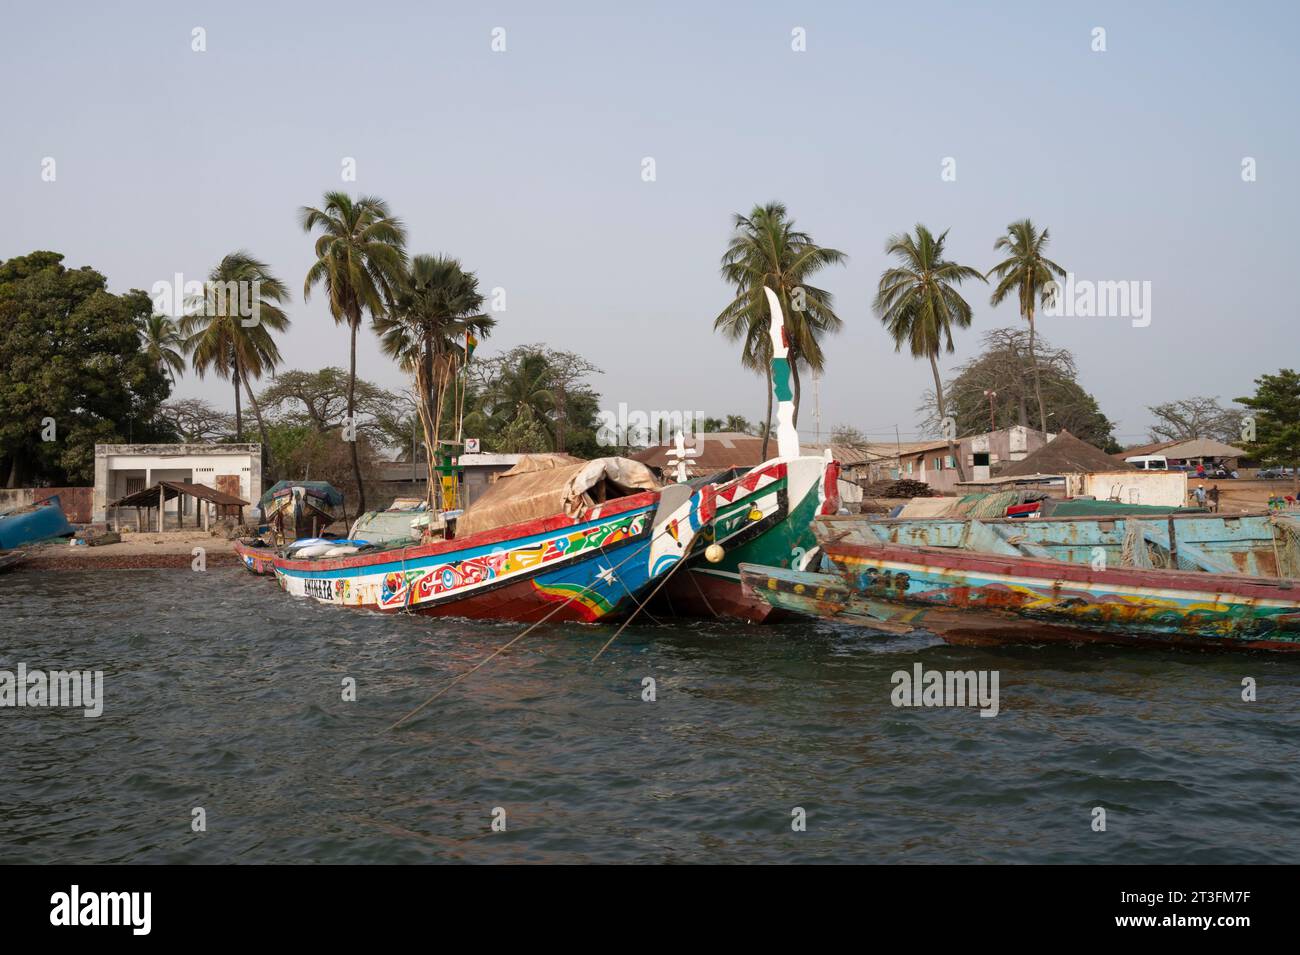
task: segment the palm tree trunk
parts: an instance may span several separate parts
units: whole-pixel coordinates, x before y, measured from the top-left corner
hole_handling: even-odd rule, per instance
[[[271,453],[263,417],[260,412],[260,407],[249,383],[247,375],[242,375],[244,387],[256,419],[262,444],[263,460],[263,470],[264,474],[272,468]]]
[[[936,404],[944,435],[948,440],[949,453],[957,467],[959,480],[965,481],[964,467],[962,463],[960,453],[948,432],[946,409],[941,378],[937,363],[936,353],[932,351],[929,356],[935,383]]]
[[[236,437],[237,442],[242,443],[243,439],[242,426],[242,416],[240,392],[240,377],[237,362],[232,371],[232,375],[235,397]]]
[[[1029,336],[1028,347],[1034,386],[1040,418],[1040,430],[1046,433],[1046,418],[1041,389],[1038,365],[1036,360],[1035,341],[1035,328],[1033,310],[1032,305],[1027,311],[1026,316],[1029,326]]]
[[[770,438],[773,397],[773,381],[770,361],[766,367],[767,398],[766,407],[766,413],[762,435],[763,439],[761,457],[763,461],[768,460],[768,453]]]
[[[422,351],[421,360],[417,368],[417,380],[416,385],[418,397],[417,412],[420,419],[426,454],[426,505],[432,510],[437,508],[437,496],[434,489],[437,478],[435,453],[436,443],[436,430],[433,417],[431,380],[433,365],[433,359],[430,353],[431,344],[426,340],[425,347]]]
[[[350,311],[350,362],[348,392],[348,418],[352,428],[352,439],[349,443],[351,460],[358,493],[357,515],[365,513],[365,491],[362,478],[357,447],[359,435],[356,430],[355,409],[356,355],[357,333],[361,318],[360,309],[354,306]]]

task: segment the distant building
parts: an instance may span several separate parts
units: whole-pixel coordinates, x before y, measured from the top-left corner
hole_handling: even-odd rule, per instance
[[[763,438],[740,432],[697,432],[686,444],[687,449],[699,452],[687,460],[687,476],[694,477],[716,473],[733,468],[751,468],[763,462]],[[646,465],[663,481],[676,481],[675,457],[670,454],[674,446],[670,441],[668,444],[659,444],[631,453],[629,457]],[[775,434],[769,443],[768,457],[777,455]]]
[[[373,482],[383,505],[397,498],[425,498],[427,491],[427,461],[411,462],[383,462],[376,466]],[[475,501],[486,489],[494,476],[515,466],[523,455],[503,453],[479,453],[475,454],[462,454],[457,457],[458,464],[464,469],[460,477],[460,499],[462,503]]]
[[[96,444],[95,449],[95,478],[92,509],[94,521],[106,521],[108,504],[164,481],[207,486],[235,498],[253,502],[259,501],[262,494],[262,448],[261,443],[218,444],[178,443],[174,444]],[[174,514],[183,499],[186,517],[197,516],[198,503],[192,496],[174,498],[167,502],[167,511]]]
[[[1169,465],[1194,467],[1200,464],[1210,465],[1219,464],[1230,470],[1238,469],[1248,452],[1242,449],[1209,438],[1196,438],[1173,441],[1167,441],[1132,447],[1111,456],[1120,461],[1136,456],[1161,455],[1165,457]]]
[[[936,440],[912,445],[898,456],[897,473],[891,477],[923,481],[942,494],[954,493],[959,479],[957,460],[962,460],[966,480],[982,480],[990,478],[1003,467],[1023,460],[1052,440],[1054,435],[1023,426],[1015,426],[987,433],[964,436],[954,440],[955,455],[946,440]]]

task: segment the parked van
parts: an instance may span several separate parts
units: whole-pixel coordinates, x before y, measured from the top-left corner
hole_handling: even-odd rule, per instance
[[[1139,455],[1126,458],[1125,461],[1130,464],[1139,469],[1146,470],[1158,470],[1165,471],[1169,470],[1168,462],[1166,457],[1162,455]]]

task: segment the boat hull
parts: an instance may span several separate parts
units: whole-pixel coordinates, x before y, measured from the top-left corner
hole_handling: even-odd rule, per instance
[[[1119,514],[1108,516],[1017,519],[922,518],[890,519],[866,515],[834,516],[821,521],[826,535],[848,543],[871,544],[886,543],[1048,558],[1072,564],[1123,566],[1126,554],[1140,536],[1150,553],[1165,565],[1213,573],[1232,573],[1263,577],[1287,577],[1300,572],[1300,556],[1293,553],[1278,525],[1287,519],[1262,513],[1233,515],[1171,514],[1156,517]]]
[[[819,457],[801,457],[769,462],[718,488],[716,517],[713,526],[701,534],[688,565],[666,585],[659,609],[680,616],[711,617],[757,623],[778,621],[784,615],[766,601],[746,591],[741,582],[740,565],[746,563],[784,567],[799,566],[818,545],[811,526],[817,515],[832,513],[838,508],[838,464]],[[706,560],[705,551],[712,542],[723,546],[723,558],[715,563]]]
[[[34,505],[0,516],[0,549],[11,549],[50,538],[72,536],[75,531],[66,519],[58,495],[54,495]]]
[[[684,487],[670,494],[682,502],[663,515],[659,493],[644,493],[593,507],[576,520],[560,516],[450,541],[350,557],[298,560],[277,556],[274,563],[277,580],[287,593],[341,606],[382,611],[526,622],[541,620],[592,622],[619,615],[637,605],[653,581],[661,579],[687,554],[699,530],[713,518],[712,487],[693,492]]]
[[[1300,588],[1290,581],[1173,571],[1120,569],[1100,570],[1051,561],[885,544],[865,544],[823,543],[828,572],[802,579],[778,568],[746,567],[744,575],[749,589],[779,607],[896,631],[924,629],[950,642],[967,644],[1060,642],[1300,652]]]
[[[265,547],[256,547],[241,541],[236,541],[233,548],[234,551],[248,571],[257,575],[273,576],[275,574],[274,559],[276,555],[273,549]]]

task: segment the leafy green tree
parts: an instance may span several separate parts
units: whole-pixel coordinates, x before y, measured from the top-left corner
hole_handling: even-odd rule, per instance
[[[369,312],[373,320],[384,314],[402,283],[406,260],[404,248],[406,235],[402,221],[393,216],[383,199],[365,196],[355,199],[340,190],[324,194],[323,208],[305,207],[300,208],[300,224],[307,234],[319,230],[314,247],[316,260],[309,269],[304,285],[304,300],[309,299],[313,286],[322,285],[328,298],[330,312],[337,324],[346,324],[350,331],[348,417],[355,420],[356,340],[364,312]],[[351,455],[355,480],[359,493],[358,510],[365,511],[365,495],[359,455],[354,443]]]
[[[108,292],[105,276],[91,268],[67,269],[60,253],[39,251],[0,262],[0,473],[9,487],[27,486],[37,481],[50,484],[90,484],[94,478],[94,444],[158,440],[168,433],[157,424],[157,409],[170,393],[171,383],[156,361],[141,348],[140,329],[153,310],[149,295],[136,289],[118,296]]]
[[[1253,412],[1244,424],[1249,435],[1249,426],[1253,424],[1254,440],[1247,442],[1249,449],[1262,463],[1288,466],[1295,469],[1294,494],[1300,498],[1300,374],[1293,370],[1283,368],[1276,374],[1263,374],[1255,380],[1256,390],[1253,396],[1237,398],[1237,402]]]
[[[277,373],[259,395],[259,402],[269,416],[280,421],[306,425],[319,434],[340,431],[347,416],[349,387],[354,390],[354,419],[357,433],[366,435],[372,445],[404,449],[409,448],[412,432],[410,419],[414,412],[414,401],[405,393],[390,391],[358,377],[353,384],[345,370],[337,367],[328,367],[314,372],[292,369]]]
[[[734,298],[715,319],[713,329],[742,344],[741,365],[764,375],[768,385],[766,421],[770,422],[772,403],[770,317],[764,286],[775,291],[783,311],[793,385],[796,425],[801,397],[800,364],[818,373],[824,369],[824,356],[819,339],[840,329],[843,323],[833,310],[833,295],[808,283],[810,278],[825,267],[846,263],[847,255],[835,249],[817,245],[809,234],[796,230],[783,203],[775,202],[755,207],[748,216],[733,216],[734,234],[722,257],[721,272],[723,279],[737,290]],[[769,437],[764,433],[763,458],[767,457]]]
[[[988,271],[987,277],[997,276],[998,281],[989,300],[995,307],[1014,292],[1017,297],[1021,316],[1027,321],[1029,330],[1028,353],[1039,413],[1039,428],[1047,432],[1047,419],[1035,353],[1035,315],[1036,301],[1046,306],[1057,292],[1055,277],[1065,277],[1066,269],[1044,256],[1043,251],[1049,242],[1049,232],[1045,227],[1040,233],[1028,218],[1007,225],[1007,234],[998,238],[994,245],[995,251],[1006,252],[1008,257]]]
[[[285,284],[271,273],[269,266],[246,251],[240,250],[226,255],[209,273],[206,293],[202,299],[187,303],[188,310],[179,325],[193,368],[202,379],[209,370],[232,383],[235,393],[236,441],[243,441],[241,398],[241,384],[254,411],[264,452],[269,463],[272,453],[267,438],[265,422],[250,382],[277,368],[281,356],[273,334],[284,332],[291,323],[281,305],[288,301],[289,293]]]
[[[1029,405],[1035,400],[1034,380],[1028,364],[1028,330],[1024,328],[993,329],[983,334],[981,354],[959,367],[955,376],[944,384],[948,413],[955,419],[958,434],[976,434],[1018,425],[1029,426]],[[1075,359],[1067,349],[1056,349],[1040,337],[1037,342],[1036,357],[1047,419],[1053,432],[1064,429],[1112,454],[1122,449],[1113,437],[1114,425],[1101,411],[1094,397],[1079,384]],[[939,433],[941,425],[933,395],[927,391],[918,410],[922,414],[921,428],[924,433]]]
[[[467,434],[484,439],[485,447],[498,452],[563,451],[579,456],[594,457],[610,452],[600,445],[597,437],[600,396],[584,381],[585,375],[600,371],[576,353],[554,350],[540,344],[519,345],[497,356],[474,361],[469,367],[470,379],[467,386],[465,424]]]
[[[874,303],[874,310],[887,329],[898,352],[906,344],[914,358],[928,357],[934,378],[936,411],[941,422],[947,414],[937,358],[941,348],[953,353],[952,328],[968,328],[972,320],[972,309],[956,288],[967,279],[984,280],[979,270],[947,260],[944,256],[947,230],[936,237],[923,225],[917,224],[914,234],[893,235],[886,244],[886,252],[900,263],[882,273]],[[963,465],[954,443],[955,433],[947,433],[950,453],[957,464],[959,477],[965,478]]]

